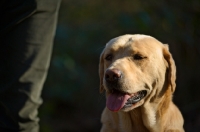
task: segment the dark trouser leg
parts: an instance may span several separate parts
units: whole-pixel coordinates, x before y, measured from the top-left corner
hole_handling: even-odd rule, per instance
[[[38,108],[42,102],[41,96],[41,92],[47,73],[49,65],[52,50],[53,40],[54,35],[56,26],[58,11],[60,0],[40,0],[36,1],[32,0],[24,0],[26,1],[30,1],[35,4],[35,9],[27,15],[25,14],[28,12],[21,12],[25,11],[17,7],[21,5],[13,5],[9,2],[9,6],[13,6],[12,8],[14,12],[13,18],[17,18],[11,22],[7,21],[4,29],[3,25],[1,29],[0,48],[0,113],[0,131],[6,130],[7,131],[11,130],[18,131],[31,132],[35,132],[39,131],[39,124],[38,126],[39,119],[37,116],[38,112]],[[16,14],[21,17],[14,16]],[[0,19],[4,20],[3,18]]]

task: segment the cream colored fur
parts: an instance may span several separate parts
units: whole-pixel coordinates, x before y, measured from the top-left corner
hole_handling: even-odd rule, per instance
[[[124,74],[123,83],[121,83],[120,88],[123,92],[129,93],[131,94],[141,90],[146,90],[147,92],[146,97],[131,107],[117,112],[113,112],[105,108],[102,114],[101,120],[102,124],[101,132],[184,132],[183,125],[183,119],[181,114],[179,110],[172,101],[172,94],[174,93],[176,85],[175,83],[176,75],[176,70],[175,66],[174,61],[170,53],[167,45],[163,44],[154,38],[150,36],[144,35],[125,35],[113,39],[108,42],[101,55],[100,60],[99,68],[100,82],[100,92],[106,91],[106,97],[110,94],[109,88],[106,87],[106,82],[104,78],[106,69],[118,68]],[[133,57],[136,54],[140,54],[146,59],[138,60],[134,60]],[[112,61],[105,60],[107,54],[112,54],[113,58]]]

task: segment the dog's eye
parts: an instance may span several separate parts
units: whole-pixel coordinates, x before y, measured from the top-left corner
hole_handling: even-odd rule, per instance
[[[107,61],[111,61],[113,57],[111,54],[108,54],[105,58]]]
[[[141,60],[147,57],[143,57],[143,56],[139,54],[136,54],[133,56],[134,60]]]

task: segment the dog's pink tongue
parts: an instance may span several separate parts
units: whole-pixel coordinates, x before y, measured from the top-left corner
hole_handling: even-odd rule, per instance
[[[119,111],[125,104],[128,99],[129,97],[130,99],[130,95],[117,92],[115,93],[110,94],[107,98],[106,105],[109,110],[114,111]]]

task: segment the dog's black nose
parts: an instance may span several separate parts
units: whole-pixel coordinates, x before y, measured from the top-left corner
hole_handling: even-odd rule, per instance
[[[120,70],[116,69],[107,69],[105,75],[105,80],[111,82],[119,80],[122,76],[122,72]]]

